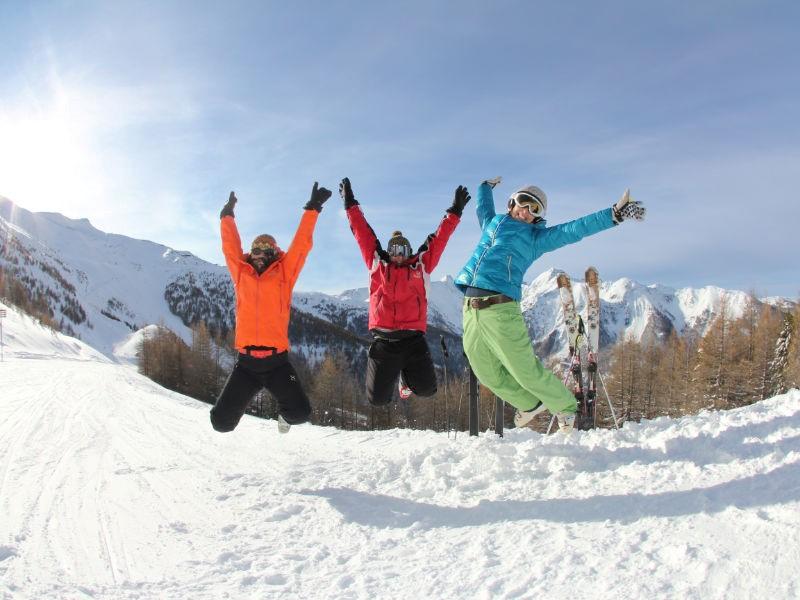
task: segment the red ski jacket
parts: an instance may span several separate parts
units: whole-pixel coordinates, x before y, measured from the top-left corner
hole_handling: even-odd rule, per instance
[[[364,260],[370,271],[370,283],[369,329],[427,331],[427,294],[430,283],[430,274],[438,263],[451,235],[460,221],[458,216],[448,211],[434,234],[430,235],[416,253],[400,265],[394,264],[363,215],[359,205],[355,205],[346,210],[350,226],[361,251]]]
[[[235,347],[241,351],[250,346],[272,347],[281,352],[289,349],[288,328],[293,288],[313,244],[312,236],[319,213],[314,210],[306,210],[303,214],[299,227],[288,249],[260,275],[248,261],[249,254],[244,254],[234,217],[226,216],[221,219],[222,250],[233,281],[236,294],[236,320]]]

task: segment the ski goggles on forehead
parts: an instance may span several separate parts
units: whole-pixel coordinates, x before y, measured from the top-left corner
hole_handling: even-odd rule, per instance
[[[392,244],[388,246],[387,252],[392,256],[400,256],[406,258],[410,256],[411,252],[410,248],[404,244]]]
[[[263,255],[267,256],[272,255],[277,253],[277,249],[272,245],[266,242],[260,242],[253,245],[250,252],[251,256],[258,256]]]
[[[511,198],[515,204],[527,209],[533,217],[540,217],[544,214],[544,209],[540,200],[531,194],[524,192],[516,192]]]

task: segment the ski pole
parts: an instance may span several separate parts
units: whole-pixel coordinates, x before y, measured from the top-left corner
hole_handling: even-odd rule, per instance
[[[604,379],[603,379],[602,375],[598,369],[597,373],[600,379],[603,389],[605,395],[607,399],[608,404],[611,411],[614,424],[616,429],[619,430],[619,427],[616,415],[614,410],[613,405],[610,399]]]
[[[462,401],[464,393],[464,385],[465,383],[463,379],[462,380],[460,388],[458,404],[457,413],[456,425],[454,428],[454,440],[456,439],[460,422]],[[465,370],[465,375],[468,370],[468,366]]]

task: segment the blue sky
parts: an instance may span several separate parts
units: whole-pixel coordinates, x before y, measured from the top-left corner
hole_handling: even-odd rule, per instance
[[[231,189],[238,194],[237,220],[244,240],[269,232],[287,246],[315,180],[335,191],[341,178],[348,175],[370,223],[384,241],[398,228],[417,246],[435,228],[459,183],[475,191],[480,180],[501,174],[505,181],[496,191],[498,210],[515,189],[531,182],[547,191],[551,225],[612,205],[627,188],[649,208],[645,223],[629,223],[539,259],[527,274],[527,280],[554,266],[579,276],[592,263],[606,279],[622,277],[677,287],[712,285],[796,297],[800,291],[797,242],[800,208],[795,187],[800,176],[800,4],[793,2],[731,2],[228,2],[2,2],[3,51],[0,55],[0,193],[27,209],[89,218],[99,229],[160,242],[221,264],[217,216]],[[367,277],[336,192],[320,216],[313,249],[298,288],[333,292],[366,285]],[[433,277],[457,273],[475,246],[479,234],[472,202]]]

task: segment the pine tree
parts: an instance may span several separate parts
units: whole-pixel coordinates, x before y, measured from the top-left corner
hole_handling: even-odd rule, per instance
[[[790,351],[794,330],[794,322],[791,314],[785,314],[782,327],[774,347],[773,357],[768,366],[768,382],[769,396],[772,396],[785,393],[788,389],[787,380]]]
[[[353,399],[356,395],[357,384],[350,370],[349,362],[343,353],[327,353],[315,370],[310,394],[312,405],[313,422],[324,425],[335,425],[341,427],[348,420],[352,422],[355,409]]]
[[[761,310],[761,314],[756,328],[753,360],[751,364],[745,367],[750,373],[747,384],[750,391],[750,402],[755,402],[770,397],[773,386],[771,382],[773,375],[770,364],[774,361],[775,345],[782,326],[782,318],[778,312],[771,307],[764,305]]]
[[[730,352],[729,343],[729,335],[731,322],[728,299],[724,295],[721,300],[719,312],[700,344],[698,351],[699,355],[697,370],[697,391],[705,401],[705,408],[725,408],[729,382],[728,377],[730,367],[729,356]]]
[[[686,345],[684,340],[673,330],[665,343],[659,360],[656,386],[659,391],[659,405],[658,410],[659,414],[671,416],[678,416],[682,414],[685,406],[688,394],[688,382],[689,374],[686,368]]]
[[[609,387],[609,393],[615,405],[615,411],[622,420],[639,421],[643,414],[643,407],[640,400],[638,386],[641,361],[642,345],[634,340],[632,336],[624,336],[608,353],[610,357],[609,362],[611,366],[606,382]],[[599,403],[597,407],[598,411],[598,420],[608,421],[611,417],[606,413],[607,409],[603,403]]]
[[[793,329],[788,351],[786,370],[785,368],[786,386],[789,388],[800,388],[800,303],[798,303],[793,311],[791,320]]]
[[[640,367],[642,376],[641,387],[642,411],[645,418],[649,419],[666,414],[661,398],[663,391],[658,384],[658,370],[664,353],[662,348],[656,342],[650,341],[642,347],[640,353],[644,363]]]
[[[212,340],[205,323],[201,321],[192,326],[192,341],[188,364],[187,390],[189,395],[195,398],[209,402],[215,399],[219,391],[216,385],[217,376],[215,372],[217,366],[212,355]]]

